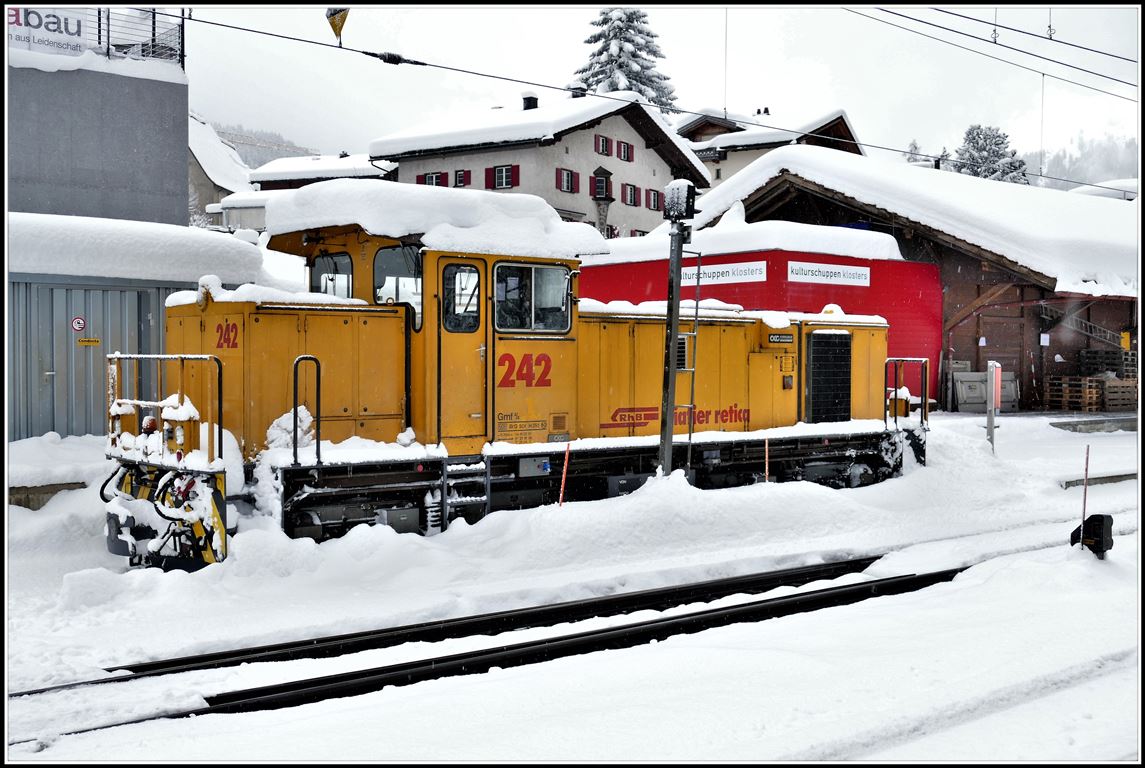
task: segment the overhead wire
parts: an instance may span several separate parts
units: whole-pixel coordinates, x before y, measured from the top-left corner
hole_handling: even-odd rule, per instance
[[[1011,46],[999,43],[995,39],[991,44],[1063,66],[1117,82],[1132,87],[1137,87],[1137,84],[1077,66]],[[939,28],[945,31],[969,37],[981,42],[986,42],[986,40],[975,35],[938,24],[882,8],[875,8],[879,11],[918,23]]]
[[[1138,100],[1075,81],[1060,77],[998,57],[937,37],[925,33],[887,20],[865,14],[845,7],[844,10],[871,20],[898,28],[940,42],[1008,64],[1022,69],[1085,88],[1128,101],[1136,104]]]
[[[530,86],[571,93],[576,89],[565,86],[557,86],[460,68],[408,59],[399,54],[384,52],[380,53],[326,43],[196,18],[185,17],[185,20],[246,32],[265,35],[285,40],[322,46],[336,50],[364,54],[390,64],[410,64],[511,82]],[[860,147],[877,149],[904,154],[906,150],[795,129],[779,127],[737,118],[736,122],[740,124],[850,144]],[[1025,175],[1073,184],[1098,187],[1119,192],[1124,191],[1115,188],[1025,171]],[[603,93],[592,92],[585,95],[626,103],[633,103],[630,99],[620,98]],[[692,111],[673,106],[671,112],[704,117],[711,116],[706,113]],[[914,156],[935,160],[942,160],[942,156],[930,155],[915,151]],[[987,167],[987,164],[968,161],[952,161],[966,166]],[[156,11],[160,15],[179,17],[172,14]]]
[[[1006,30],[1031,36],[1098,54],[1137,64],[1137,60],[1100,50],[1064,41],[1052,37],[1053,31],[1051,26],[1048,38],[1039,34],[1020,29],[997,24],[996,20],[992,22],[943,9],[932,7],[931,10],[959,17],[968,20],[999,27]]]

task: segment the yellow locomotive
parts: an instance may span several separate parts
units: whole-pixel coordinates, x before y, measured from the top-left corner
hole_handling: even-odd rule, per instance
[[[539,197],[340,179],[285,193],[268,205],[270,248],[306,259],[311,293],[289,294],[249,285],[227,292],[212,277],[167,301],[165,356],[109,355],[109,454],[119,466],[102,491],[108,507],[108,548],[138,563],[191,569],[226,558],[227,504],[247,499],[294,537],[331,538],[358,524],[387,524],[401,531],[438,532],[459,516],[472,523],[494,510],[615,496],[635,487],[657,471],[666,328],[664,311],[577,299],[578,255],[605,251],[608,245],[590,225],[563,222]],[[924,460],[925,413],[916,426],[887,426],[887,326],[883,318],[848,316],[836,308],[815,315],[702,307],[687,312],[677,344],[681,393],[695,393],[675,411],[674,461],[701,487],[735,486],[764,479],[808,479],[843,487],[877,481],[901,471],[904,444]]]

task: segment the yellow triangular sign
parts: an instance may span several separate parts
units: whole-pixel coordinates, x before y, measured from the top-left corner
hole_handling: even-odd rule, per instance
[[[333,31],[340,41],[342,28],[348,15],[350,8],[328,8],[326,11],[326,17]]]

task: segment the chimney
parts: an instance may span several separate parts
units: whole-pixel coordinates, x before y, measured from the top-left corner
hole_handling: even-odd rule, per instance
[[[537,109],[538,105],[538,96],[533,92],[527,91],[522,93],[523,103],[523,110]]]
[[[566,86],[571,92],[571,98],[582,98],[586,95],[587,87],[582,81],[575,81]]]
[[[755,115],[770,115],[769,108],[766,107],[761,109],[757,108]]]

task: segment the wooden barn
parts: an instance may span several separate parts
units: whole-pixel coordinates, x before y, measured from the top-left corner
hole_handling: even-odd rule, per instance
[[[713,225],[738,202],[747,222],[778,220],[856,228],[893,235],[905,259],[937,265],[942,281],[942,348],[939,362],[943,377],[939,399],[944,407],[953,407],[954,371],[984,371],[991,359],[1016,376],[1020,408],[1062,407],[1059,377],[1082,377],[1110,369],[1120,378],[1136,378],[1137,320],[1140,204],[983,179],[808,146],[790,146],[769,153],[697,200],[696,231]]]

